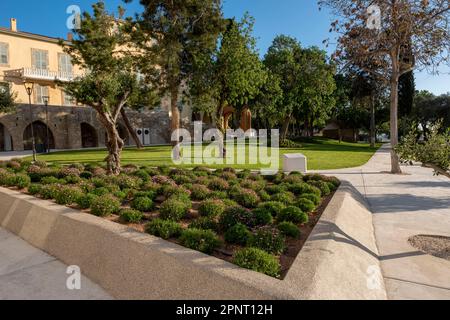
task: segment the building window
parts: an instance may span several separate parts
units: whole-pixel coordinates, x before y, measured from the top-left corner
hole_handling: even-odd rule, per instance
[[[35,99],[35,103],[38,104],[45,104],[44,101],[44,97],[49,97],[49,89],[47,86],[43,86],[36,84],[34,87]]]
[[[73,70],[73,65],[72,67],[71,57],[67,54],[60,53],[59,55],[58,53],[59,67],[59,72],[72,75]]]
[[[35,49],[32,49],[32,67],[35,69],[44,69],[44,70],[48,69],[48,63],[49,65],[48,58],[48,51]]]
[[[6,43],[0,43],[0,65],[8,65],[9,63],[9,45]]]
[[[70,95],[68,94],[64,91],[62,91],[62,95],[63,105],[66,106],[74,106],[76,104],[74,98]]]

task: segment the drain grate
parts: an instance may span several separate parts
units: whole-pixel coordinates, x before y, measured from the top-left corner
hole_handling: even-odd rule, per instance
[[[408,240],[411,245],[415,248],[427,254],[440,258],[445,259],[450,261],[450,237],[439,236],[431,235],[418,235],[412,237]]]

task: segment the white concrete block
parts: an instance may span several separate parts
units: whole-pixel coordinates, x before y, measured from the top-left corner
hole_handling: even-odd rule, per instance
[[[283,171],[287,173],[293,172],[295,171],[303,173],[307,173],[307,157],[302,154],[286,154],[284,155],[283,166]]]

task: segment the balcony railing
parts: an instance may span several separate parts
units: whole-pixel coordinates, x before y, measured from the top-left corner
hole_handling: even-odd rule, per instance
[[[27,68],[23,68],[21,71],[21,77],[27,79],[45,80],[49,81],[53,81],[57,80],[65,82],[72,81],[75,77],[74,73],[56,71],[52,71],[45,69]]]

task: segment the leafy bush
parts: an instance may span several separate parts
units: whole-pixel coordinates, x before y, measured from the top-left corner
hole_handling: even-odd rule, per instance
[[[265,188],[266,184],[263,180],[259,181],[249,180],[251,179],[246,179],[241,182],[241,187],[246,189],[250,189],[257,192],[262,190]]]
[[[31,181],[30,177],[28,175],[24,174],[16,174],[14,178],[14,186],[19,187],[17,188],[22,189],[26,188],[30,185]]]
[[[168,198],[175,195],[181,195],[183,194],[189,196],[190,194],[190,192],[184,188],[179,186],[166,184],[167,185],[163,185],[158,192],[158,193],[163,195],[167,198]]]
[[[282,148],[299,149],[303,147],[302,144],[296,142],[288,139],[283,139],[285,140],[280,141],[280,147]]]
[[[255,248],[246,248],[236,252],[233,258],[233,263],[243,268],[249,269],[258,272],[263,273],[269,276],[276,277],[280,277],[281,268],[280,264],[277,258],[269,254],[262,250]]]
[[[284,182],[290,184],[299,183],[303,182],[303,178],[302,175],[294,174],[290,174],[282,180]]]
[[[235,198],[242,192],[242,188],[238,185],[235,185],[231,187],[228,191],[228,195],[233,198]]]
[[[253,209],[254,220],[254,224],[258,226],[262,226],[272,224],[273,222],[273,217],[270,211],[263,208],[258,208],[254,210]]]
[[[240,206],[233,206],[227,208],[224,212],[220,218],[220,224],[221,228],[225,231],[237,224],[241,223],[247,226],[252,226],[254,223],[254,216],[252,212]]]
[[[188,248],[196,250],[205,253],[209,254],[213,252],[216,248],[220,246],[220,241],[216,234],[213,231],[209,230],[192,229],[188,229],[183,231],[179,239],[182,245]]]
[[[189,210],[189,208],[186,203],[178,199],[172,198],[169,199],[163,202],[160,208],[160,217],[165,220],[168,220],[179,221],[185,217]]]
[[[271,201],[280,202],[286,205],[291,205],[294,201],[295,198],[293,194],[289,192],[282,192],[284,193],[279,193],[272,195],[271,200]]]
[[[192,180],[191,178],[185,175],[176,175],[171,178],[179,185],[181,185],[186,183],[190,183]]]
[[[240,194],[238,194],[235,198],[236,201],[241,205],[248,208],[255,208],[258,204],[261,201],[255,191],[247,189],[242,189]]]
[[[93,175],[91,172],[87,171],[83,171],[80,175],[81,178],[86,179],[90,179],[94,176]]]
[[[309,200],[304,198],[299,198],[295,203],[296,206],[300,208],[303,212],[313,212],[316,208],[316,206],[313,202]]]
[[[150,234],[161,238],[166,240],[171,238],[178,237],[181,233],[183,229],[182,229],[181,225],[174,221],[158,219],[154,219],[146,225],[146,232]]]
[[[43,199],[54,199],[61,186],[57,184],[53,184],[49,185],[44,185],[41,187],[40,194]]]
[[[81,209],[88,209],[90,208],[92,203],[97,197],[96,195],[89,193],[85,194],[83,194],[78,197],[75,202]]]
[[[143,182],[143,180],[138,177],[135,177],[127,175],[119,175],[117,178],[117,182],[118,186],[122,189],[138,189],[139,187]]]
[[[284,186],[276,185],[270,185],[265,188],[265,190],[268,194],[273,195],[285,192],[288,189]]]
[[[191,191],[191,198],[194,200],[200,201],[205,200],[208,196],[210,192],[210,190],[205,186],[200,184],[196,184],[192,186]]]
[[[299,224],[303,224],[309,222],[309,218],[307,214],[305,213],[300,209],[297,207],[291,206],[282,210],[280,214],[278,215],[277,220],[280,222],[285,222],[285,221]]]
[[[61,205],[70,205],[76,202],[77,199],[83,194],[81,190],[77,188],[65,186],[64,186],[60,188],[58,192],[56,192],[55,198],[54,198],[56,202],[57,203]]]
[[[288,186],[288,190],[295,194],[295,195],[299,195],[310,192],[311,188],[312,187],[308,184],[303,182],[298,182],[300,183],[295,183]]]
[[[130,223],[138,223],[142,220],[144,216],[142,212],[137,210],[125,209],[120,211],[120,219],[121,217],[122,221]]]
[[[144,212],[148,212],[152,210],[154,206],[152,199],[148,197],[144,197],[140,196],[142,197],[136,197],[131,203],[131,207],[136,210]]]
[[[218,200],[207,200],[203,202],[202,202],[199,207],[199,211],[198,209],[200,215],[206,217],[215,217],[219,216],[224,212],[225,208],[225,206],[222,201]]]
[[[92,184],[97,188],[99,188],[106,187],[107,183],[103,178],[96,177],[91,179]]]
[[[210,199],[223,200],[227,198],[228,196],[226,192],[222,191],[212,191],[214,192],[210,192],[207,198]]]
[[[211,230],[215,232],[219,231],[219,225],[213,218],[209,217],[200,217],[192,222],[189,226],[189,228],[194,229]]]
[[[282,222],[277,226],[279,231],[285,236],[289,237],[296,238],[296,239],[300,237],[300,230],[294,223],[286,221]]]
[[[260,204],[258,207],[259,208],[263,209],[271,213],[272,216],[275,217],[285,208],[286,208],[286,205],[280,202],[272,201],[268,201],[270,202],[265,202]]]
[[[215,178],[211,180],[208,185],[209,189],[210,189],[214,191],[225,191],[229,189],[229,185],[228,182],[222,179],[218,178]]]
[[[285,239],[278,229],[268,226],[262,227],[258,229],[251,239],[249,245],[263,250],[269,253],[276,254],[280,254],[286,249],[285,243]]]
[[[55,184],[63,182],[62,180],[57,178],[58,177],[50,176],[46,176],[48,177],[43,177],[40,181],[40,183],[46,185],[51,184]]]
[[[300,199],[306,199],[311,201],[316,206],[318,206],[319,205],[321,201],[321,197],[316,194],[309,193],[305,193],[300,196]]]
[[[148,172],[145,170],[141,169],[134,172],[133,175],[139,178],[144,182],[148,182],[150,180],[150,176]]]
[[[271,197],[266,191],[262,190],[258,192],[258,194],[259,198],[263,201],[270,201],[271,199]]]
[[[328,196],[331,192],[331,191],[327,183],[323,181],[319,181],[311,180],[307,183],[319,189],[321,193],[321,196]]]
[[[90,193],[97,195],[98,196],[102,196],[107,195],[111,192],[110,191],[108,188],[104,187],[100,187],[95,189]]]
[[[238,223],[232,227],[227,230],[224,236],[226,242],[230,243],[231,244],[246,245],[249,241],[252,235],[252,234],[244,224]]]
[[[220,177],[225,180],[229,182],[232,181],[237,180],[237,175],[233,172],[224,171],[221,175]]]
[[[334,191],[339,187],[341,183],[339,179],[335,177],[323,177],[323,181],[327,182],[330,187],[331,190]],[[330,185],[331,183],[332,187]]]
[[[250,176],[251,172],[250,170],[246,169],[241,171],[236,174],[238,178],[242,179],[246,179]]]
[[[30,184],[30,186],[28,188],[28,193],[32,195],[36,195],[40,192],[42,187],[41,186],[40,184]]]
[[[110,196],[106,196],[98,197],[93,200],[91,204],[91,213],[97,216],[104,217],[104,216],[108,216],[119,211],[120,207],[120,202],[114,197]]]

